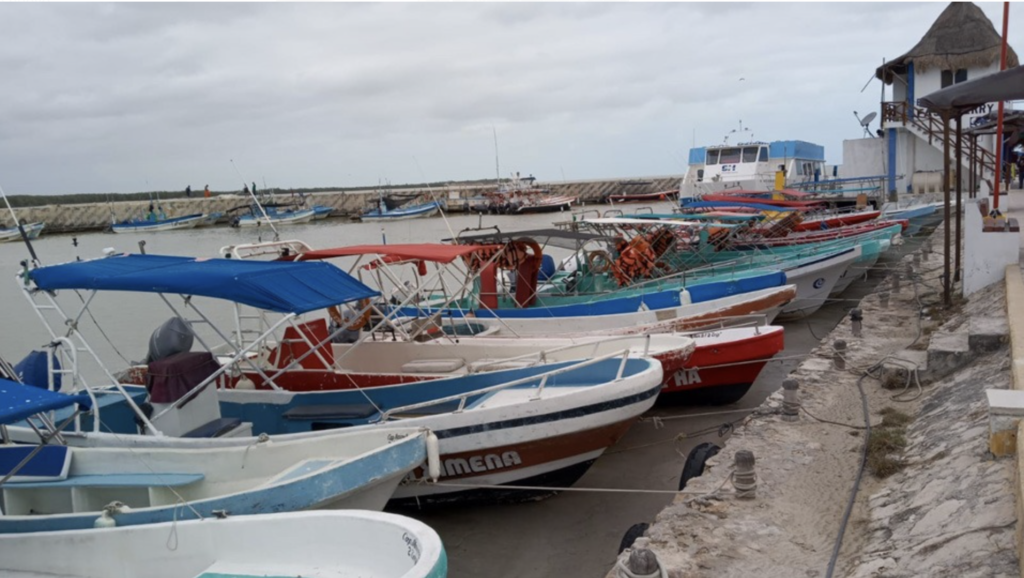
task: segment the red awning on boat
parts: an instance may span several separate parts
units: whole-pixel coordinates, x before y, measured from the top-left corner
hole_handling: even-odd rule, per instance
[[[484,250],[494,250],[501,249],[502,245],[457,245],[435,244],[391,244],[387,245],[365,245],[318,250],[307,252],[297,256],[294,260],[320,260],[333,258],[353,256],[374,255],[384,258],[388,262],[411,260],[445,263],[449,263],[458,258]]]

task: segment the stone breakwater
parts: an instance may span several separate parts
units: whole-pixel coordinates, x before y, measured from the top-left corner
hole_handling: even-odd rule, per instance
[[[65,233],[106,229],[111,223],[133,218],[140,218],[148,209],[149,201],[121,201],[119,202],[38,206],[17,209],[19,218],[26,222],[43,222],[47,225],[44,233]],[[192,198],[163,200],[159,203],[168,217],[178,217],[198,213],[224,212],[248,203],[248,199],[241,194],[215,195],[209,198],[202,198],[202,191],[197,191]],[[376,204],[378,196],[376,189],[363,191],[323,192],[306,195],[307,204],[333,207],[335,216],[355,216]],[[554,183],[538,183],[538,187],[548,189],[554,194],[576,195],[584,203],[592,203],[608,194],[622,191],[624,179]],[[491,186],[455,186],[442,189],[394,189],[394,193],[420,192],[419,200],[413,202],[445,199],[452,211],[466,210],[467,200],[495,190]],[[629,187],[638,191],[655,192],[679,187],[680,175],[643,179],[652,183],[647,187]],[[6,228],[14,223],[6,211],[0,217],[0,222]],[[291,196],[284,194],[277,196],[277,202],[290,202]]]
[[[904,275],[900,291],[889,280],[859,304],[864,316],[862,336],[854,335],[849,317],[789,376],[797,381],[803,409],[796,422],[782,420],[783,394],[778,391],[740,425],[718,455],[710,459],[703,475],[693,479],[632,547],[654,551],[665,574],[674,577],[742,577],[783,578],[824,576],[859,464],[864,438],[861,398],[857,386],[863,371],[886,358],[881,376],[906,374],[892,367],[922,367],[921,390],[899,378],[896,389],[884,389],[877,379],[862,379],[875,435],[883,419],[883,410],[893,409],[909,416],[899,470],[882,480],[865,471],[834,574],[845,578],[973,577],[1017,577],[1020,569],[1014,545],[1014,460],[995,460],[988,451],[984,389],[1009,387],[1009,353],[1005,342],[983,352],[972,351],[969,328],[1001,314],[1005,297],[1000,283],[979,292],[959,311],[951,314],[940,307],[941,253],[922,258],[912,283]],[[739,450],[751,450],[756,458],[756,497],[742,500],[733,488],[734,460]],[[833,342],[846,340],[845,370],[835,368]],[[948,375],[949,364],[932,364],[933,360],[962,356]],[[953,351],[946,347],[952,335],[959,335],[965,344]],[[912,257],[907,254],[896,270],[902,272]],[[880,291],[891,291],[886,305]],[[612,569],[610,578],[624,575]],[[629,550],[619,557],[625,563]]]

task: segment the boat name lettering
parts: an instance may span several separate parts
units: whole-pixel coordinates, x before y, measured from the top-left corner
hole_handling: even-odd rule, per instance
[[[402,538],[407,547],[407,555],[414,563],[418,563],[421,555],[421,547],[417,539],[406,532],[403,532]]]
[[[389,443],[406,438],[410,434],[394,434],[390,433],[386,436]]]
[[[491,454],[471,456],[467,459],[463,458],[454,458],[444,459],[444,465],[441,474],[448,477],[482,472],[514,466],[523,463],[520,455],[514,451],[507,451],[500,454]]]
[[[736,172],[737,168],[737,164],[723,164],[725,165],[721,165],[721,172],[723,173]]]
[[[700,333],[696,333],[690,334],[690,337],[695,339],[700,338],[716,338],[721,336],[722,332],[702,332]]]
[[[676,371],[673,377],[674,379],[675,387],[694,384],[698,384],[702,382],[699,373],[699,369],[684,369],[682,370]]]

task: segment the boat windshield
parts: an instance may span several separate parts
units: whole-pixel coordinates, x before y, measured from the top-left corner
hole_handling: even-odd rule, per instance
[[[735,164],[741,161],[741,148],[728,148],[726,149],[720,149],[719,164]]]

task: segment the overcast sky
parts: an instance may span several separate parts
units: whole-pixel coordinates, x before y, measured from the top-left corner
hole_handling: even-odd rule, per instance
[[[195,189],[234,190],[243,180],[281,187],[350,186],[495,177],[495,130],[502,177],[516,170],[546,181],[683,174],[690,146],[716,144],[741,122],[755,140],[805,140],[825,145],[828,162],[842,162],[842,140],[861,136],[854,112],[878,111],[880,83],[875,79],[861,92],[878,65],[911,49],[945,7],[945,3],[631,4],[340,3],[336,4],[98,4],[0,3],[0,184],[8,194],[63,194]],[[1024,50],[1024,5],[1011,5],[1010,44]],[[1001,22],[1001,3],[979,4],[993,22]]]

